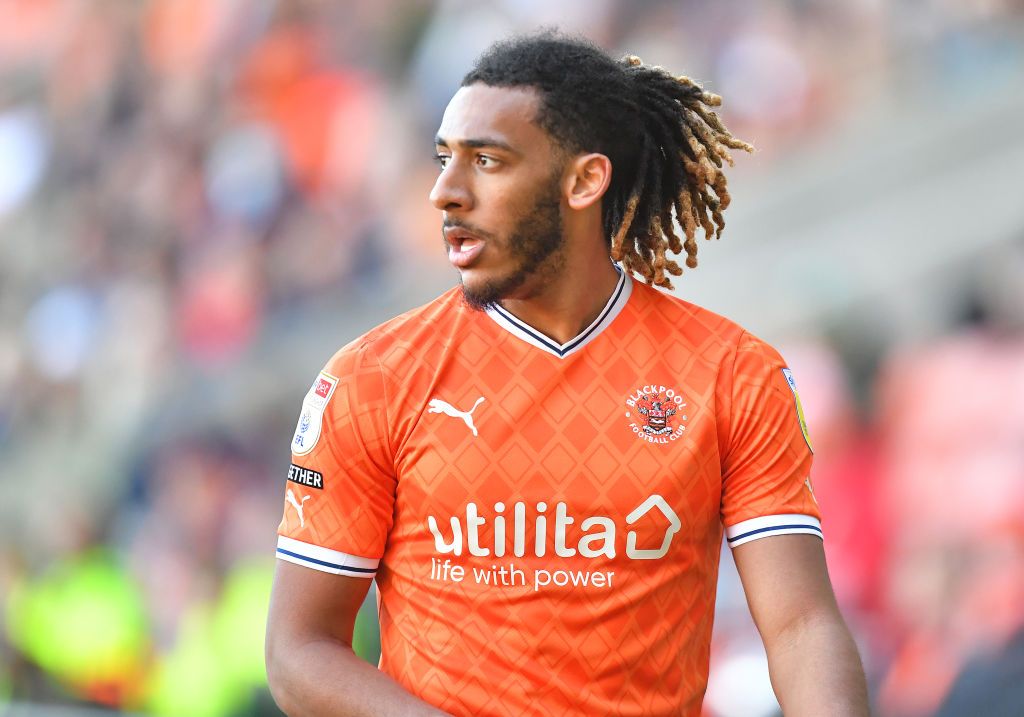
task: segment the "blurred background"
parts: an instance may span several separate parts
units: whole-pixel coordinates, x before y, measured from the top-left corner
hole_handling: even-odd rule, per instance
[[[1024,111],[1024,4],[1019,0],[786,0],[557,0],[345,0],[0,0],[0,713],[30,717],[124,713],[204,717],[278,714],[265,688],[261,642],[290,437],[308,383],[335,349],[377,323],[430,299],[457,281],[441,247],[438,216],[426,199],[435,174],[431,142],[445,105],[475,56],[494,39],[547,24],[582,33],[617,55],[629,52],[700,80],[724,98],[723,116],[734,134],[757,145],[757,155],[737,157],[723,241],[701,244],[701,269],[678,280],[678,294],[738,321],[779,347],[796,373],[816,452],[814,482],[822,506],[831,578],[864,657],[878,716],[1024,715]],[[724,555],[706,714],[716,717],[777,715],[763,655],[728,555]],[[361,615],[356,648],[371,661],[377,649],[372,608]]]

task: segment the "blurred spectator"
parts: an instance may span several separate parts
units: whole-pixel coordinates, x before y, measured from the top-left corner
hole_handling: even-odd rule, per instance
[[[1005,302],[1006,295],[1018,293],[1024,274],[1020,251],[1007,255],[995,281],[985,286],[969,329],[933,344],[897,354],[891,359],[880,384],[882,433],[886,439],[885,521],[895,529],[889,563],[887,611],[897,629],[894,661],[881,695],[884,706],[894,715],[931,715],[949,691],[958,672],[977,655],[992,654],[1024,625],[1024,432],[1024,332],[1020,331],[1024,305]]]

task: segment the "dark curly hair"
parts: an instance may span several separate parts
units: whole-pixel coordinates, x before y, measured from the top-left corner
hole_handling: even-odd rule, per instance
[[[687,76],[676,77],[658,66],[645,66],[637,56],[626,56],[617,62],[589,41],[548,31],[541,34],[512,38],[492,45],[463,79],[462,86],[478,83],[498,87],[534,87],[543,97],[536,122],[569,152],[598,152],[610,158],[614,173],[602,203],[602,220],[612,259],[629,271],[639,273],[650,284],[672,289],[668,275],[682,275],[682,268],[665,254],[669,250],[678,256],[685,248],[687,267],[697,267],[696,229],[701,226],[707,238],[720,235],[725,225],[722,213],[731,202],[722,163],[733,164],[728,148],[753,151],[752,145],[732,137],[712,108],[722,104],[719,96],[706,92]],[[674,228],[676,221],[682,228],[686,242],[681,241]]]

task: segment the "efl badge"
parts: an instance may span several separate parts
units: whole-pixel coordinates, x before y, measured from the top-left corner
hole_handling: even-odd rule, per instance
[[[291,445],[292,454],[301,455],[309,453],[315,446],[319,439],[322,428],[322,422],[324,411],[338,383],[338,379],[325,372],[320,372],[304,399],[296,428]]]
[[[799,425],[808,448],[813,452],[813,448],[810,441],[808,428],[792,372],[789,368],[783,368],[782,371],[787,382],[794,396]]]
[[[636,390],[626,401],[627,410],[625,415],[629,422],[629,427],[637,437],[648,442],[662,444],[677,440],[685,431],[684,422],[688,419],[684,412],[687,406],[682,397],[675,389],[656,385],[647,385]]]

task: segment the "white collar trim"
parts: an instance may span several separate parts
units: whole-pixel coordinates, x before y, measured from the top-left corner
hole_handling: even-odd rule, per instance
[[[632,292],[632,279],[623,271],[616,267],[620,274],[619,279],[607,303],[594,321],[579,334],[565,344],[559,344],[519,319],[497,304],[485,309],[486,314],[501,327],[518,338],[560,358],[564,358],[580,350],[594,339],[613,322],[627,302]]]

